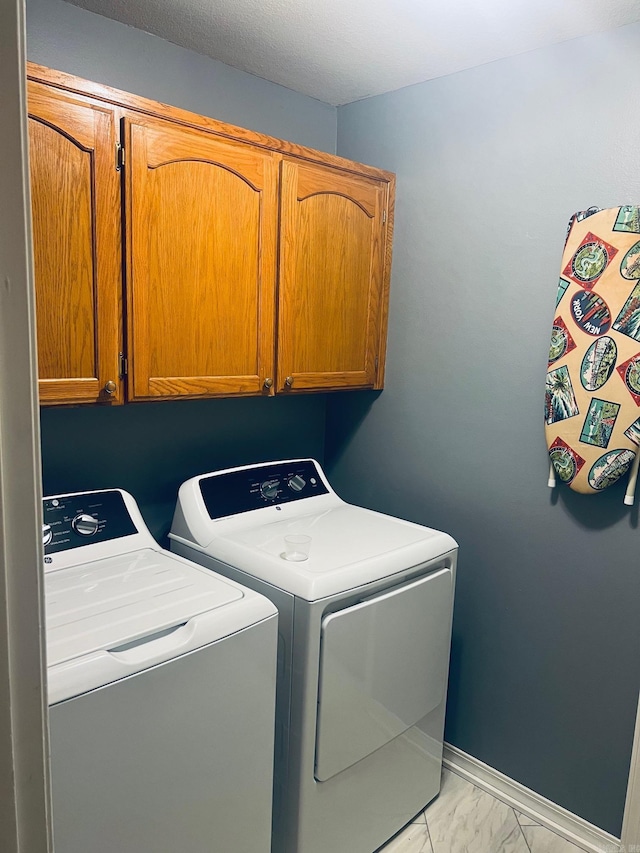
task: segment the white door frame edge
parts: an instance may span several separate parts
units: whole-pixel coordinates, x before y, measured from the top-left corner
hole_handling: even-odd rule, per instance
[[[640,702],[637,712],[627,791],[622,829],[622,850],[630,851],[633,845],[640,852]]]
[[[0,4],[0,78],[2,82],[2,120],[0,124],[0,148],[4,157],[0,174],[0,380],[0,791],[0,849],[5,853],[47,853],[53,849],[50,813],[46,691],[45,687],[41,535],[41,497],[33,274],[27,140],[25,61],[25,0],[3,0]]]

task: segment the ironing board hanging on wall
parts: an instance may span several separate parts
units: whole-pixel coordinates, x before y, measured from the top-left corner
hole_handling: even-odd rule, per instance
[[[640,207],[628,205],[609,209],[592,208],[575,214],[570,221],[562,260],[551,339],[545,398],[545,430],[551,465],[549,485],[554,486],[556,476],[577,492],[588,494],[600,492],[630,472],[625,503],[632,504],[638,467],[640,440]]]

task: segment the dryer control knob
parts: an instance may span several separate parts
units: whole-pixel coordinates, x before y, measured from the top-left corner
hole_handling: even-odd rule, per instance
[[[52,530],[51,525],[47,524],[42,524],[42,536],[43,546],[47,545],[51,542],[52,538]]]
[[[275,479],[263,481],[260,486],[260,491],[263,497],[268,499],[272,499],[276,498],[278,494],[279,480]]]
[[[72,522],[72,527],[76,533],[82,536],[90,536],[96,534],[98,527],[98,520],[87,514],[80,514],[75,517]]]
[[[289,479],[288,484],[289,488],[295,492],[299,492],[303,490],[307,482],[299,475],[295,475]]]

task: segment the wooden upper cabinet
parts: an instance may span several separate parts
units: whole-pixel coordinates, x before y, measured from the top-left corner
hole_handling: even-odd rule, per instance
[[[278,158],[273,152],[220,138],[204,132],[152,119],[131,117],[125,120],[127,224],[127,267],[130,400],[163,398],[253,394],[269,391],[274,374],[274,347]]]
[[[113,110],[107,106],[97,106],[31,81],[28,88],[29,133],[38,348],[39,390],[41,403],[123,402],[119,354],[122,349],[121,312],[122,296],[120,206],[120,181],[116,166],[117,127]]]
[[[224,123],[29,63],[29,127],[40,399],[43,404],[140,401],[186,397],[232,396],[383,387],[395,177],[390,173]],[[120,169],[116,151],[126,152]]]
[[[282,163],[281,190],[281,226],[278,313],[278,390],[324,390],[357,387],[381,387],[386,331],[386,229],[384,213],[388,202],[389,182],[340,171],[326,166],[285,159]]]

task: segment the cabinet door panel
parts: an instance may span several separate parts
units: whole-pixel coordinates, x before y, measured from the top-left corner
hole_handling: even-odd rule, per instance
[[[265,378],[273,376],[277,167],[274,154],[224,141],[204,133],[150,121],[128,123],[129,153],[129,204],[128,249],[131,358],[133,380],[132,399],[185,396],[201,396],[261,393]]]
[[[41,403],[104,402],[121,403],[123,398],[119,374],[119,354],[121,347],[120,187],[115,159],[116,125],[111,109],[93,106],[49,90],[40,84],[29,83],[29,129],[32,211],[37,317],[39,387]],[[108,381],[114,382],[115,392],[109,396],[103,388]]]
[[[287,377],[292,379],[291,391],[351,387],[373,387],[376,379],[376,361],[379,343],[384,261],[384,234],[383,213],[387,191],[385,183],[315,165],[284,161],[282,165],[281,245],[280,254],[278,362],[278,389],[285,389]]]

